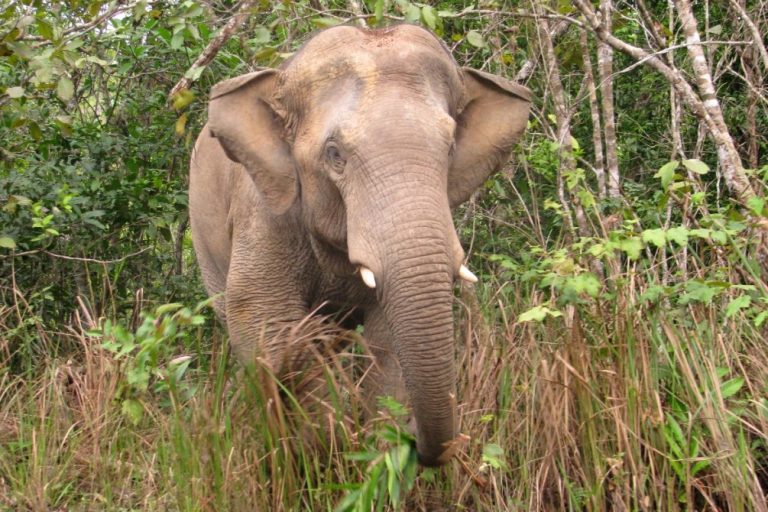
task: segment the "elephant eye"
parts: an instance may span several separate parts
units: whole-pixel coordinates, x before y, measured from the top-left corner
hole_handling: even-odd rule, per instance
[[[340,151],[337,145],[333,142],[329,142],[326,146],[325,153],[326,158],[328,163],[333,171],[339,174],[343,173],[346,162],[342,156]]]

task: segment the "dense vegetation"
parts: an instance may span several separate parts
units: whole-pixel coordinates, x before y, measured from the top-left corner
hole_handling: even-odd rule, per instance
[[[768,493],[768,211],[765,207],[768,141],[767,55],[763,36],[768,30],[768,5],[759,0],[652,2],[521,2],[299,1],[159,0],[21,0],[0,10],[0,510],[365,510],[454,508],[458,510],[765,510]],[[409,436],[398,427],[403,407],[385,399],[380,417],[362,424],[354,382],[366,360],[354,334],[311,320],[289,339],[317,356],[288,381],[276,382],[263,367],[241,372],[228,357],[225,334],[206,306],[187,229],[186,178],[190,147],[205,118],[207,92],[216,81],[285,60],[313,31],[338,23],[381,25],[402,21],[424,24],[442,37],[460,63],[521,80],[534,91],[535,105],[527,134],[512,163],[456,214],[455,222],[482,284],[461,289],[456,313],[462,431],[469,437],[452,464],[441,470],[418,469]],[[219,47],[214,37],[232,19],[232,36]],[[216,56],[210,63],[193,64],[206,48]],[[169,97],[170,90],[185,76],[185,87]]]

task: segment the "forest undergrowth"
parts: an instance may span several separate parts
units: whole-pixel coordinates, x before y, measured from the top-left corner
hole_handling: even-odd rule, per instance
[[[279,2],[209,0],[23,1],[0,8],[0,511],[170,511],[455,510],[478,511],[768,511],[768,207],[768,54],[763,36],[768,30],[766,1],[533,1],[287,0]],[[439,470],[418,466],[405,405],[384,397],[375,415],[365,415],[358,384],[371,364],[360,332],[343,330],[324,318],[309,318],[283,335],[298,357],[288,375],[278,380],[262,364],[243,369],[230,357],[226,333],[208,306],[194,259],[187,210],[188,161],[194,138],[206,121],[207,97],[214,83],[264,67],[277,67],[318,30],[341,23],[371,27],[414,22],[439,36],[459,64],[501,75],[534,91],[529,126],[510,163],[454,214],[454,222],[479,284],[457,286],[455,312],[460,432],[456,457]]]
[[[765,293],[763,286],[748,279],[750,268],[697,267],[699,285],[672,297],[673,282],[662,288],[639,273],[633,261],[615,262],[613,281],[600,283],[601,292],[577,291],[570,304],[557,308],[551,298],[565,289],[534,287],[504,260],[496,273],[487,275],[478,289],[463,288],[457,306],[460,424],[467,439],[452,463],[439,470],[417,469],[410,435],[402,429],[403,405],[383,399],[378,417],[364,420],[356,384],[369,363],[359,336],[313,318],[285,335],[299,353],[312,353],[285,379],[277,381],[265,367],[241,369],[229,358],[224,334],[204,304],[194,309],[171,303],[121,321],[110,308],[96,311],[81,299],[70,322],[53,331],[38,323],[19,289],[12,307],[3,307],[0,323],[14,338],[31,340],[26,348],[3,342],[0,409],[0,507],[12,510],[393,510],[562,510],[759,510],[764,506],[768,476],[768,353],[765,349],[765,325],[756,326],[752,307],[741,298]],[[540,253],[538,277],[557,279],[551,255]],[[726,285],[724,272],[729,274],[743,285]],[[567,265],[568,253],[560,251],[557,265]],[[48,349],[46,344],[66,345],[67,351]],[[20,365],[30,371],[7,371]]]

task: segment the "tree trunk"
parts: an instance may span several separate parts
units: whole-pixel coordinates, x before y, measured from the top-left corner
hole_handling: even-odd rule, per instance
[[[660,72],[674,87],[680,97],[699,119],[705,123],[717,147],[718,158],[727,185],[737,200],[744,204],[756,194],[747,177],[732,139],[724,123],[719,102],[715,96],[705,58],[701,49],[695,23],[687,0],[676,0],[679,12],[682,7],[681,17],[685,19],[684,24],[689,43],[689,51],[694,61],[694,69],[697,74],[697,83],[700,88],[701,98],[694,90],[679,70],[672,68],[656,55],[615,37],[602,22],[593,9],[590,3],[585,0],[573,0],[575,4],[587,21],[586,25],[592,30],[601,41]],[[768,221],[763,218],[754,218],[755,222],[763,232],[768,232]]]
[[[597,91],[594,79],[591,56],[587,38],[587,31],[581,31],[581,41],[586,86],[588,91],[589,97],[591,118],[593,127],[594,167],[598,188],[598,195],[601,199],[605,197],[607,193],[603,147],[602,126],[600,115],[600,107],[598,102]]]
[[[542,54],[542,60],[545,65],[546,78],[551,91],[557,125],[556,135],[560,162],[558,173],[558,193],[567,221],[570,225],[570,210],[564,189],[563,174],[576,172],[576,163],[573,153],[572,135],[570,129],[570,115],[567,108],[565,95],[555,54],[548,21],[546,17],[538,17],[538,32]],[[589,236],[589,228],[583,208],[576,195],[571,195],[571,200],[580,236]]]
[[[745,202],[756,195],[749,182],[744,170],[741,159],[725,123],[720,103],[717,98],[707,59],[702,48],[696,22],[688,0],[674,0],[686,39],[688,52],[696,78],[696,83],[709,121],[708,126],[711,135],[716,142],[718,158],[723,176],[727,185],[741,201]]]
[[[602,110],[604,123],[606,168],[608,176],[607,190],[609,197],[618,199],[621,195],[617,153],[616,149],[617,143],[614,108],[613,77],[613,48],[604,42],[598,42],[598,72],[602,103]],[[601,0],[600,7],[603,22],[607,31],[612,31],[612,7],[611,0]]]

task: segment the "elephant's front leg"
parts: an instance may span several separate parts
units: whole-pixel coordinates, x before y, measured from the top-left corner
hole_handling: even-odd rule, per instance
[[[369,414],[374,414],[378,408],[377,399],[381,396],[389,396],[395,398],[401,405],[406,405],[407,397],[402,375],[402,371],[392,344],[392,335],[386,322],[382,308],[378,306],[373,306],[365,312],[364,333],[368,346],[374,360],[362,384]]]
[[[232,350],[242,363],[249,364],[262,357],[277,375],[284,371],[290,347],[290,329],[299,323],[308,313],[297,277],[301,273],[290,267],[297,262],[297,257],[287,248],[270,246],[270,239],[256,236],[251,232],[234,240],[232,258],[227,280],[225,297],[227,323]]]

